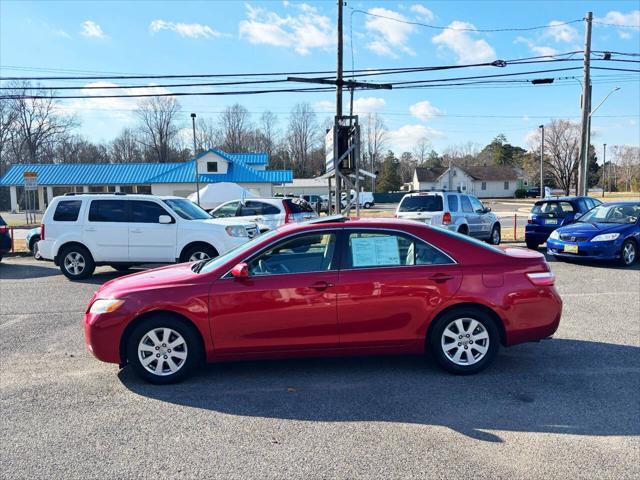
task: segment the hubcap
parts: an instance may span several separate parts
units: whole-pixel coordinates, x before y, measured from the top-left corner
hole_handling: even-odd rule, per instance
[[[203,252],[195,252],[190,256],[189,261],[191,262],[209,259],[210,257],[207,253]]]
[[[85,267],[85,260],[82,254],[75,252],[71,252],[64,258],[64,263],[65,269],[69,272],[74,275],[80,275],[84,271]]]
[[[142,365],[146,370],[155,375],[162,376],[170,375],[175,373],[183,367],[187,357],[187,345],[185,340],[179,333],[172,329],[168,328],[156,328],[146,333],[142,338],[138,346],[138,356]]]
[[[33,252],[35,260],[36,259],[40,259],[41,257],[41,253],[40,255],[39,248],[37,242],[36,242],[34,246]]]
[[[500,240],[500,233],[496,228],[493,233],[493,243],[495,244],[499,244]]]
[[[443,332],[441,339],[441,346],[444,353],[450,361],[457,365],[466,366],[475,364],[484,358],[489,348],[489,335],[485,327],[479,321],[469,318],[461,318],[453,321],[447,325]]]
[[[623,250],[624,260],[626,264],[631,264],[635,259],[635,254],[636,256],[634,245],[631,243],[627,243]]]

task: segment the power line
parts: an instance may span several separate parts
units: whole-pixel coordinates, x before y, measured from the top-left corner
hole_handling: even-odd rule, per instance
[[[604,22],[596,20],[592,20],[592,23],[597,24],[608,26],[612,26],[624,28],[640,28],[640,25],[636,25],[620,24]]]

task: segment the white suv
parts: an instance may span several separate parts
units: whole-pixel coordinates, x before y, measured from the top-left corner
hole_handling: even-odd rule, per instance
[[[176,197],[159,197],[150,195],[100,194],[69,194],[53,199],[44,214],[41,227],[41,239],[38,244],[39,251],[43,259],[52,260],[59,266],[63,274],[73,280],[87,278],[93,273],[96,265],[110,265],[117,270],[123,271],[137,264],[183,262],[200,260],[217,256],[244,243],[258,234],[257,226],[252,222],[215,220],[205,211],[187,199]]]
[[[255,222],[258,226],[261,232],[267,231],[278,227],[286,223],[295,222],[300,222],[312,219],[318,217],[311,205],[301,198],[294,198],[284,197],[282,198],[254,198],[242,200],[236,200],[224,203],[210,212],[211,216],[217,219],[234,217],[251,222]]]

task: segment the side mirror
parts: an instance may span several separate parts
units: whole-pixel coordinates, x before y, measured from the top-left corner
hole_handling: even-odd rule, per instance
[[[492,211],[491,207],[485,207],[485,213],[491,212]]]
[[[249,276],[249,268],[247,263],[240,263],[236,265],[231,269],[231,275],[235,278],[248,278]]]
[[[161,224],[168,224],[172,223],[173,220],[171,216],[167,215],[160,215],[158,219],[158,222]]]

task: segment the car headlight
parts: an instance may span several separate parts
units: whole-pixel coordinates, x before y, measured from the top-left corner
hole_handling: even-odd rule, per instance
[[[116,311],[124,302],[124,300],[114,299],[97,299],[91,306],[88,313],[110,313]]]
[[[226,233],[230,236],[235,237],[248,237],[248,234],[244,226],[227,226],[225,229]]]
[[[604,234],[601,234],[596,236],[591,239],[591,241],[595,242],[610,241],[615,240],[621,235],[618,233],[608,233]]]
[[[548,238],[555,239],[559,239],[559,234],[557,230],[554,230],[550,235],[550,237]]]

